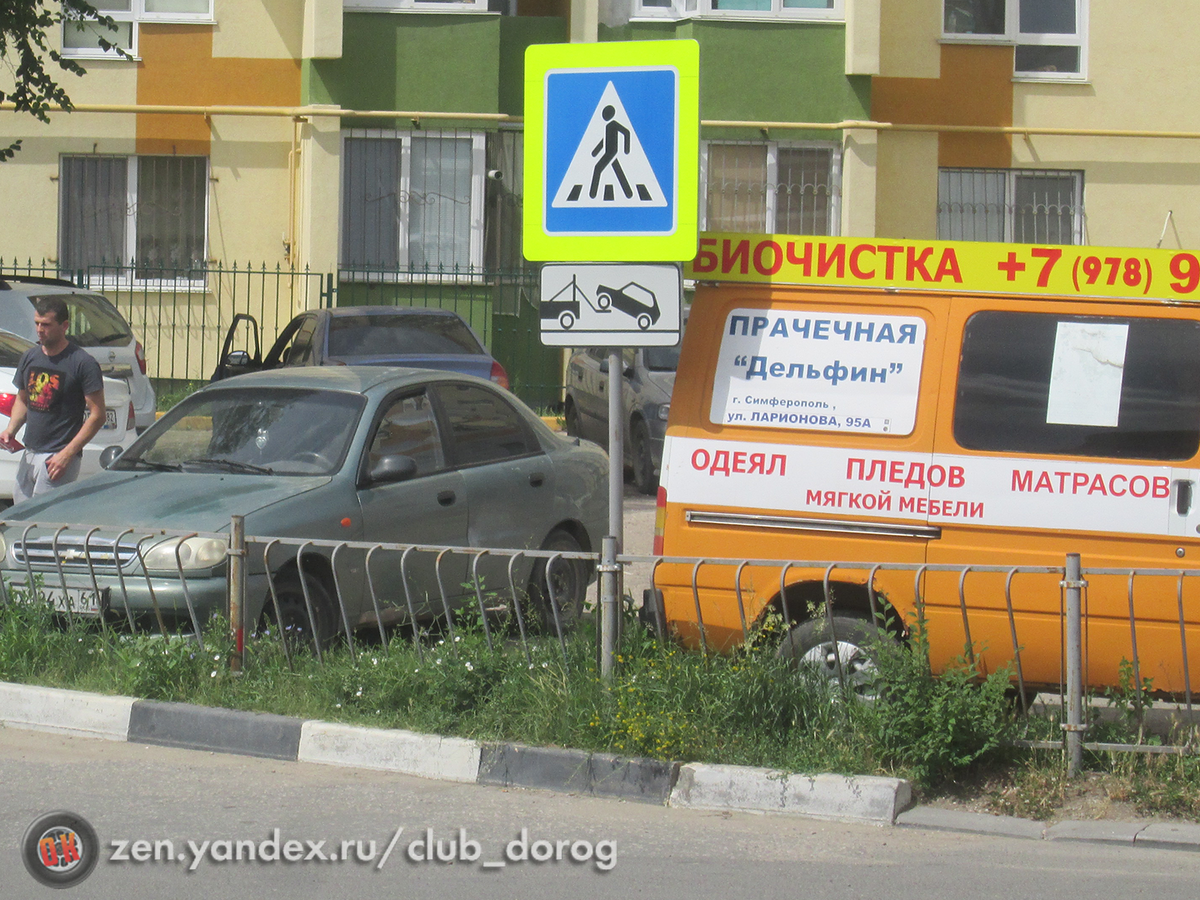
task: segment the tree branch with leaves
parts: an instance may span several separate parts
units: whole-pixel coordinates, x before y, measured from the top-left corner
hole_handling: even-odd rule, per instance
[[[0,62],[9,72],[8,84],[0,84],[0,103],[11,103],[16,113],[29,113],[42,122],[50,122],[50,110],[70,111],[73,107],[69,95],[57,79],[64,73],[82,76],[87,72],[77,61],[64,57],[58,49],[60,26],[100,29],[115,32],[118,26],[112,18],[102,14],[85,0],[62,0],[58,3],[50,3],[45,0],[0,0]],[[20,149],[21,141],[17,140],[7,147],[0,147],[0,162],[9,159]],[[96,41],[101,50],[127,56],[123,51],[100,35]]]

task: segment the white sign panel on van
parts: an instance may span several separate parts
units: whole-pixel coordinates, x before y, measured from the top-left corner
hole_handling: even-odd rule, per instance
[[[1188,518],[1177,509],[1177,480],[1197,481],[1198,472],[1134,463],[900,452],[796,444],[714,440],[668,436],[664,448],[665,484],[671,502],[754,513],[770,512],[831,515],[839,517],[913,521],[938,525],[953,523],[993,526],[1152,535],[1184,533],[1180,526]]]
[[[733,309],[726,319],[714,380],[710,418],[713,423],[756,427],[906,435],[914,428],[926,329],[921,317],[812,310]]]

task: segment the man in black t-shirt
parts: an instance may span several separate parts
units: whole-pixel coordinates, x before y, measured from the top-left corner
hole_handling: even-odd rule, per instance
[[[21,448],[15,437],[22,424],[26,426],[24,452],[18,468],[13,494],[14,502],[19,502],[75,480],[78,476],[83,448],[104,425],[105,413],[102,375],[98,364],[87,352],[67,338],[69,321],[67,305],[60,297],[49,296],[36,299],[34,317],[39,343],[25,352],[18,364],[13,383],[17,391],[8,425],[0,434],[0,445],[13,452]]]

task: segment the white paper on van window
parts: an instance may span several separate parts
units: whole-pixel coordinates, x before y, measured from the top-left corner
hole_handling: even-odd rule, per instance
[[[1128,331],[1128,324],[1058,322],[1046,417],[1047,424],[1114,427],[1118,425]]]

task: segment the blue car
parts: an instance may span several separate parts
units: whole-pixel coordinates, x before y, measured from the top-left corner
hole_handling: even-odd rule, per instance
[[[306,311],[296,316],[284,328],[264,358],[260,353],[258,321],[246,314],[237,314],[228,330],[213,381],[255,371],[298,366],[357,365],[416,367],[457,372],[487,379],[506,388],[510,386],[505,368],[490,355],[463,317],[448,309],[375,306],[357,306]],[[239,335],[243,336],[252,349],[232,350]]]

